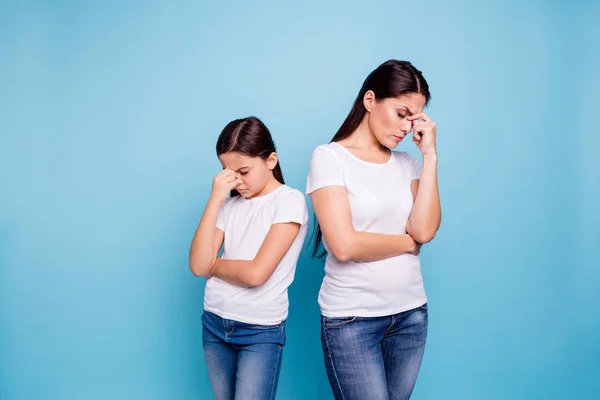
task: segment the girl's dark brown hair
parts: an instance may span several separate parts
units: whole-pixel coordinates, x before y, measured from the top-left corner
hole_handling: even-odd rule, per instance
[[[397,97],[411,93],[418,93],[423,95],[426,100],[426,106],[429,102],[431,97],[428,84],[423,76],[421,71],[417,69],[408,61],[389,60],[383,63],[368,75],[363,84],[348,115],[339,129],[330,142],[336,142],[348,137],[358,128],[367,112],[364,106],[363,101],[366,92],[370,90],[374,92],[376,100],[380,101],[388,98]],[[315,214],[314,220],[316,229],[313,234],[313,240],[314,244],[313,253],[313,257],[318,258],[322,258],[327,254],[326,250],[322,247],[322,233]]]
[[[270,155],[276,151],[275,145],[269,130],[261,120],[253,116],[234,120],[227,124],[220,134],[217,141],[216,148],[217,156],[229,152],[238,152],[250,157],[258,157],[267,160]],[[273,175],[280,183],[285,184],[279,161],[273,170]],[[231,197],[240,195],[238,191],[234,189],[231,192]]]

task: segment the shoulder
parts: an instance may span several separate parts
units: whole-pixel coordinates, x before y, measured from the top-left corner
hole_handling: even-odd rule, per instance
[[[412,164],[413,163],[419,163],[418,159],[407,152],[405,151],[394,151],[392,152],[396,160],[403,162]]]
[[[420,179],[421,169],[421,164],[419,160],[415,157],[404,151],[402,152],[394,152],[394,156],[396,157],[397,163],[400,167],[400,168],[408,173],[412,181]]]
[[[290,187],[284,184],[283,186],[278,194],[277,198],[278,202],[281,201],[291,202],[297,204],[302,204],[306,207],[306,201],[304,193],[296,189]]]
[[[392,151],[392,153],[397,160],[407,160],[410,158],[414,158],[405,151]]]
[[[326,154],[335,155],[340,153],[340,147],[342,146],[335,142],[331,142],[331,143],[319,145],[314,149],[313,154]]]
[[[340,163],[342,160],[342,150],[340,145],[336,143],[332,142],[332,143],[325,144],[317,146],[313,151],[312,156],[312,163],[329,163],[333,162]]]
[[[239,204],[240,200],[243,197],[239,195],[238,196],[228,197],[221,207],[222,212],[228,212],[226,211],[230,210],[236,206],[236,204]]]
[[[333,151],[337,145],[335,142],[331,142],[331,143],[322,144],[316,147],[315,150],[316,151]]]
[[[305,197],[303,193],[286,185],[278,189],[273,210],[274,210],[275,222],[296,222],[306,226],[308,219],[308,211]]]

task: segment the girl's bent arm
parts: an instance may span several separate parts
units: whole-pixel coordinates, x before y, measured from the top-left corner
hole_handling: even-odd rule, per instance
[[[300,224],[292,222],[287,223],[277,223],[272,225],[267,235],[256,256],[253,260],[226,260],[219,258],[215,263],[210,273],[215,276],[227,282],[238,286],[249,287],[257,287],[263,285],[271,276],[286,254],[296,238],[300,230]]]
[[[218,253],[223,243],[224,237],[224,232],[216,227],[218,215],[221,203],[211,198],[207,204],[198,227],[194,235],[190,249],[189,262],[190,269],[195,276],[204,276],[208,275],[215,262]]]

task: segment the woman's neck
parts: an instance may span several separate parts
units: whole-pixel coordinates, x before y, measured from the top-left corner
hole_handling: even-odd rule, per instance
[[[376,152],[385,151],[383,152],[388,153],[390,149],[384,148],[372,132],[368,124],[368,113],[363,119],[356,130],[347,137],[339,142],[346,147]]]

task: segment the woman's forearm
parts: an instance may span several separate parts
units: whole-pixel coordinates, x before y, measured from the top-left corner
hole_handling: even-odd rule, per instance
[[[439,228],[441,221],[441,209],[438,186],[437,169],[437,154],[426,154],[423,158],[423,167],[417,193],[407,225],[407,232],[416,241],[420,243],[427,243],[433,239]]]

